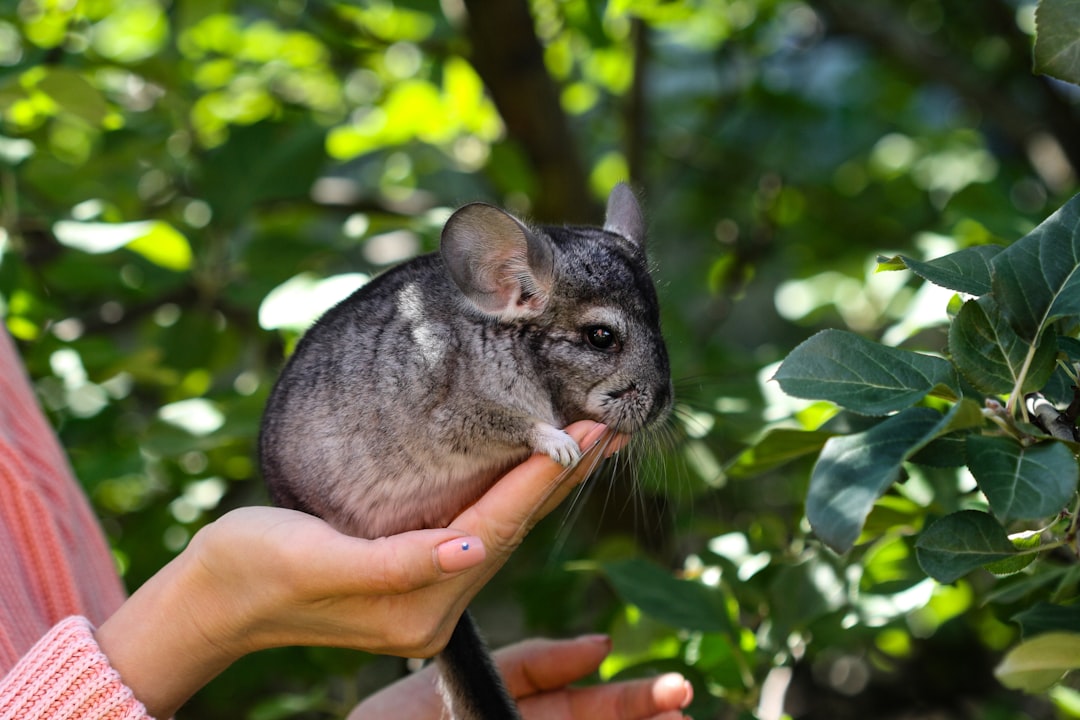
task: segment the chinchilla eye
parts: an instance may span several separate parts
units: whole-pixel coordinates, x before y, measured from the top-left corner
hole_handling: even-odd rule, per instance
[[[609,351],[619,349],[619,339],[617,333],[610,328],[602,325],[592,325],[584,328],[584,336],[587,342],[595,349]]]

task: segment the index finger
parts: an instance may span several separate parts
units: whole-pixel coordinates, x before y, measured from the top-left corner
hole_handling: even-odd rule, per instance
[[[596,454],[604,449],[595,445],[611,431],[603,425],[590,421],[579,421],[564,429],[586,453],[574,469],[568,470],[545,455],[534,455],[508,472],[482,497],[458,516],[449,526],[482,537],[491,553],[507,552],[517,545],[532,526],[548,513],[580,483],[595,465]],[[615,439],[615,448],[622,441]]]

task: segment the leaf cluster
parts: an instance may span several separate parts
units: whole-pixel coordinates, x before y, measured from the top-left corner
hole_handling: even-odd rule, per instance
[[[783,391],[797,397],[829,401],[853,413],[883,418],[864,431],[834,434],[822,442],[810,479],[805,515],[817,537],[841,554],[875,538],[864,535],[867,521],[886,493],[907,494],[899,483],[910,466],[966,470],[976,485],[969,493],[953,487],[953,496],[934,496],[912,512],[924,527],[915,540],[915,558],[924,572],[941,583],[951,583],[981,567],[998,576],[1038,575],[1045,571],[1031,564],[1055,565],[1062,555],[1074,562],[1077,554],[1078,484],[1077,373],[1080,361],[1080,201],[1078,195],[1010,247],[975,246],[926,262],[902,256],[880,260],[882,270],[908,268],[924,280],[957,292],[948,332],[947,350],[939,355],[886,346],[846,331],[824,330],[793,349],[774,376]],[[1075,595],[1066,592],[1054,605],[1026,610],[1026,623],[1042,623],[1041,630],[1079,631],[1072,615],[1063,612]],[[1021,659],[1037,652],[1022,644],[997,670],[1006,685],[1044,690],[1047,676],[1018,669]],[[1074,644],[1067,664],[1056,663],[1054,679],[1080,663]],[[950,504],[960,507],[943,513]]]

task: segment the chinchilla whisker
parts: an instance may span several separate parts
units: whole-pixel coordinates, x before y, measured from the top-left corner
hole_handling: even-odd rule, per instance
[[[576,511],[586,495],[590,492],[597,469],[603,465],[607,451],[616,433],[609,429],[589,447],[585,449],[577,467],[565,469],[558,477],[557,481],[563,480],[567,474],[579,471],[581,467],[585,467],[585,474],[582,480],[571,494],[569,499],[568,508],[560,524],[559,531],[560,536],[568,526],[571,515],[577,516]]]

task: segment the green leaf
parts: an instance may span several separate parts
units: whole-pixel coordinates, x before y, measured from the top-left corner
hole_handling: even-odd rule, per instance
[[[1070,449],[1062,443],[1049,441],[1025,448],[1012,438],[972,435],[967,438],[968,465],[979,487],[986,496],[993,514],[1003,523],[1019,520],[1032,520],[1044,518],[1059,512],[1075,494],[1080,473],[1076,459]]]
[[[885,415],[912,405],[922,399],[937,385],[956,386],[957,378],[951,365],[941,358],[880,345],[849,332],[837,330],[826,330],[816,334],[795,348],[783,362],[774,377],[786,393],[799,398],[828,400],[858,413],[869,415]]]
[[[1016,554],[1016,549],[999,523],[989,514],[973,510],[964,510],[940,518],[924,530],[916,543],[916,552],[919,565],[930,576],[942,583],[950,583],[979,567],[1005,559]]]
[[[988,295],[964,304],[949,329],[949,351],[955,365],[969,382],[982,392],[989,394],[1003,394],[1012,392],[1024,370],[1031,345],[1019,337],[1003,316],[993,296]],[[1056,335],[1051,331],[1043,334],[1033,357],[1027,367],[1022,390],[1026,392],[1038,390],[1046,384],[1055,369],[1057,349]]]
[[[793,565],[781,565],[770,583],[768,591],[768,606],[770,606],[773,637],[788,637],[792,631],[804,629],[811,625],[815,620],[844,606],[848,600],[843,578],[825,556],[819,555]]]
[[[1022,552],[1008,558],[986,565],[986,569],[994,575],[1003,576],[1012,575],[1021,571],[1033,562],[1038,556],[1038,552]],[[1026,531],[1009,536],[1010,541],[1018,551],[1037,550],[1041,547],[1041,533],[1037,531]]]
[[[739,453],[729,466],[724,469],[727,477],[740,478],[752,477],[807,455],[819,452],[825,443],[834,433],[822,431],[803,431],[786,428],[778,428],[768,432],[755,444]]]
[[[992,289],[1003,312],[1019,335],[1030,343],[1034,343],[1048,323],[1065,316],[1080,314],[1080,195],[1077,195],[1027,235],[997,255],[992,262]]]
[[[313,122],[287,124],[263,122],[250,126],[235,126],[231,128],[228,140],[224,145],[207,153],[202,165],[202,172],[198,179],[198,185],[212,209],[215,223],[229,228],[236,223],[257,204],[267,201],[307,197],[325,161],[322,151],[326,130]]]
[[[1080,84],[1080,0],[1041,0],[1038,4],[1035,14],[1036,32],[1034,47],[1034,71],[1045,74],[1073,84]]]
[[[961,467],[967,464],[965,449],[965,437],[971,431],[982,426],[985,422],[980,404],[969,398],[961,398],[948,413],[946,425],[938,430],[937,436],[925,446],[908,458],[910,462],[931,467]]]
[[[1057,342],[1059,351],[1067,356],[1071,362],[1080,362],[1080,341],[1074,338],[1063,336],[1059,336]]]
[[[651,563],[638,559],[628,559],[601,564],[602,570],[620,597],[654,619],[677,628],[707,632],[730,632],[729,624],[722,595],[718,589],[708,587],[699,582],[675,578],[667,571]]]
[[[108,112],[108,106],[102,93],[95,87],[79,72],[64,67],[51,67],[40,81],[38,87],[49,96],[60,106],[93,126],[100,126]]]
[[[875,502],[900,476],[903,462],[946,428],[954,411],[944,416],[928,408],[909,408],[887,419],[867,431],[850,435],[834,437],[827,442],[812,472],[806,504],[806,513],[811,526],[821,540],[838,552],[845,552],[853,546]]]
[[[904,256],[899,256],[883,261],[879,257],[880,269],[895,269],[901,266],[906,267],[925,280],[945,288],[971,295],[983,295],[991,291],[990,260],[1002,250],[1000,246],[980,245],[961,250],[929,261],[920,261]]]
[[[161,221],[154,221],[148,232],[128,243],[127,248],[161,267],[179,272],[190,269],[193,257],[191,248],[186,237],[169,224]]]
[[[1012,616],[1012,620],[1020,625],[1022,634],[1025,639],[1051,632],[1062,631],[1080,633],[1080,605],[1059,605],[1041,601]]]
[[[1041,635],[1021,643],[1009,651],[995,670],[995,675],[1005,687],[1034,693],[1046,691],[1062,679],[1065,673],[1080,667],[1080,633],[1054,632]]]
[[[151,220],[121,223],[81,222],[64,220],[56,222],[53,227],[55,236],[64,245],[94,254],[109,253],[124,247],[158,265],[171,270],[182,271],[189,269],[192,261],[192,253],[188,239],[171,225],[162,220]]]

